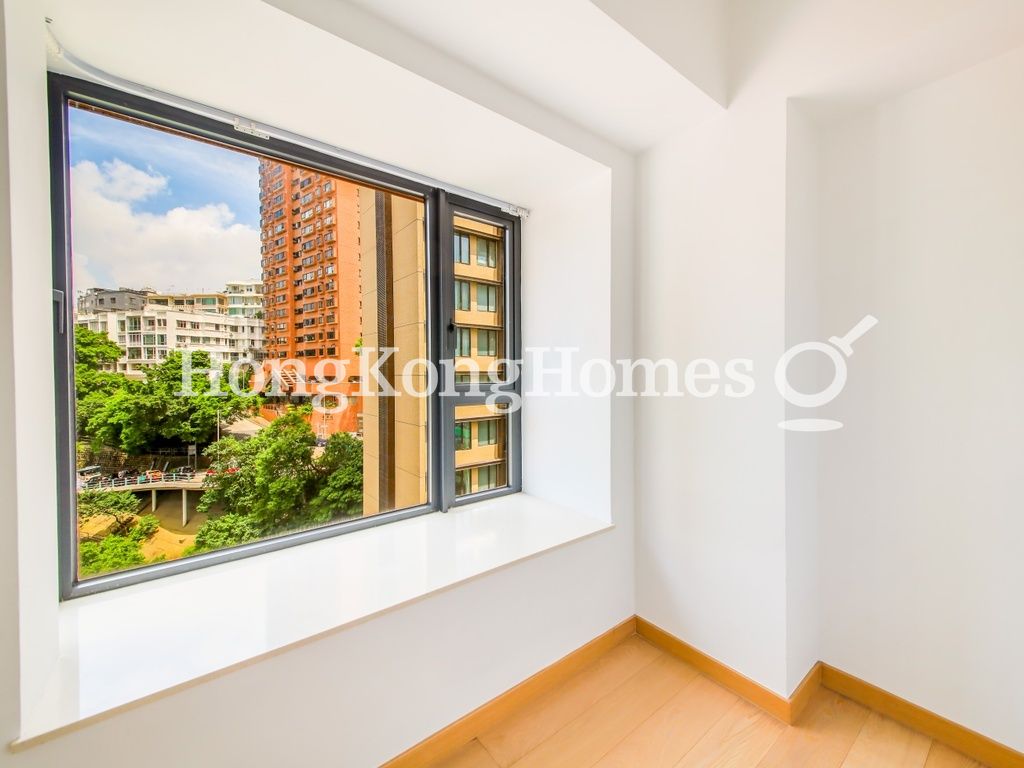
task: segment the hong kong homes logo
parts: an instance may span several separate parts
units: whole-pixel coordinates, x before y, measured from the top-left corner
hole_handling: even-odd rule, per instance
[[[867,315],[842,337],[831,336],[827,342],[814,341],[798,344],[788,349],[779,360],[775,370],[775,384],[779,392],[789,404],[801,408],[814,409],[829,404],[844,390],[848,376],[847,361],[853,354],[853,344],[876,325],[878,321],[873,315]],[[789,365],[799,356],[808,353],[815,353],[825,355],[833,368],[832,378],[828,385],[818,392],[806,393],[796,390],[790,383],[788,376]],[[788,419],[779,423],[780,428],[792,431],[812,432],[829,431],[841,428],[843,423],[833,419],[812,417]]]
[[[311,373],[302,360],[277,359],[265,362],[241,358],[227,369],[195,367],[190,354],[183,355],[180,396],[227,396],[223,378],[232,392],[243,397],[267,395],[306,399],[315,411],[330,414],[345,410],[353,398],[380,397],[480,396],[490,405],[514,412],[529,398],[568,397],[687,397],[698,400],[720,396],[733,399],[749,397],[756,389],[753,358],[731,358],[722,365],[710,358],[694,358],[683,364],[675,360],[583,358],[576,347],[524,347],[522,358],[498,358],[485,370],[475,365],[475,358],[434,360],[416,357],[395,365],[397,347],[364,347],[354,350],[353,359],[319,358]],[[866,315],[842,336],[832,336],[826,341],[805,341],[786,350],[774,368],[774,387],[789,405],[809,412],[832,403],[842,392],[848,380],[848,360],[853,354],[853,345],[879,322],[873,315]],[[808,355],[825,356],[821,362],[831,367],[831,380],[817,392],[804,392],[791,385],[789,368],[797,358]],[[842,428],[841,421],[810,415],[778,422],[781,429],[796,432],[823,432]],[[339,397],[337,384],[354,380],[360,384],[356,390]],[[211,386],[193,387],[194,376],[208,377]]]

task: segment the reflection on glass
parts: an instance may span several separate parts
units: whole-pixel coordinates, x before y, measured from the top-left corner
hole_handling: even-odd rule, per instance
[[[455,457],[456,495],[461,496],[507,486],[507,415],[485,404],[460,406],[455,407],[455,424],[456,446]]]
[[[108,113],[81,103],[69,108],[73,286],[75,291],[76,415],[80,579],[427,502],[427,400],[414,397],[372,397],[360,392],[360,359],[374,365],[380,346],[399,350],[380,370],[393,386],[407,361],[426,356],[424,202]],[[209,380],[193,377],[195,397],[176,397],[186,355],[195,368],[222,368],[249,358],[269,376],[257,397],[243,397],[221,382],[225,397],[209,397]],[[473,241],[466,237],[466,262]]]

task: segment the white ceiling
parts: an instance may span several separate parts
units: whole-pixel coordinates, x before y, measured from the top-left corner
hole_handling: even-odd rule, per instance
[[[505,97],[481,98],[481,82],[497,85],[630,152],[641,151],[718,113],[754,80],[781,96],[802,98],[818,105],[823,114],[871,103],[962,69],[1024,42],[1024,0],[519,0],[509,3],[480,0],[264,0],[271,4],[429,78],[445,72],[439,83],[492,107]],[[435,60],[439,56],[462,66],[462,81]],[[472,88],[464,88],[467,71],[481,78]]]
[[[325,29],[336,27],[325,15],[351,4],[412,36],[626,150],[638,151],[719,111],[721,107],[589,0],[519,0],[509,3],[478,0],[333,0],[328,4],[270,0],[273,4]]]

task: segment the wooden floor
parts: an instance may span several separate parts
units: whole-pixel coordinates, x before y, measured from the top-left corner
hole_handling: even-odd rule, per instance
[[[436,768],[530,768],[538,766],[564,768],[626,768],[799,768],[980,768],[978,763],[824,688],[816,694],[797,726],[787,726],[637,636],[629,638],[555,690],[551,690],[439,763]]]

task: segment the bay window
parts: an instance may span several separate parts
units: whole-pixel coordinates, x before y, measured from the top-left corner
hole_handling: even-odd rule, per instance
[[[60,584],[62,598],[74,597],[423,514],[521,488],[519,381],[511,367],[519,351],[519,218],[500,209],[415,180],[285,141],[235,130],[231,124],[88,82],[51,74],[51,148],[53,212],[56,396],[59,416]],[[145,328],[202,329],[211,335],[158,337],[140,332]],[[231,305],[229,292],[253,293],[254,304]],[[444,386],[447,367],[453,386],[429,392],[432,378]],[[289,238],[269,239],[266,221]],[[327,269],[302,269],[336,256]]]

